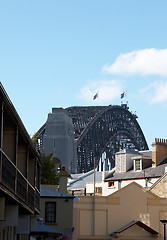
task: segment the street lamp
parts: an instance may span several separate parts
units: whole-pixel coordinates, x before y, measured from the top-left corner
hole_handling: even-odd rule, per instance
[[[167,220],[160,220],[160,221],[164,226],[164,240],[166,240],[166,226]]]

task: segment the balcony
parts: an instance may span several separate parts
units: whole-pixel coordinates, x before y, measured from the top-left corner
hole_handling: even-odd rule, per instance
[[[17,168],[10,160],[2,150],[0,148],[0,183],[4,186],[16,196],[19,200],[25,204],[34,211],[36,208],[38,212],[39,210],[39,200],[40,196],[39,191],[32,186],[29,182]]]

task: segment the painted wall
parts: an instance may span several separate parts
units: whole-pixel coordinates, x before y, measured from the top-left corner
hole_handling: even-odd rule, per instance
[[[107,196],[115,192],[121,188],[122,188],[133,182],[135,182],[144,187],[146,187],[146,180],[144,179],[131,179],[129,180],[122,180],[121,182],[117,181],[114,181],[114,186],[109,187],[108,182],[96,182],[95,187],[98,188],[102,188],[102,196]],[[88,193],[89,194],[94,192],[94,183],[87,183],[86,186],[86,193]],[[147,187],[151,187],[158,179],[159,178],[150,178],[147,182]]]
[[[40,200],[40,207],[41,211],[40,216],[41,217],[44,219],[44,222],[43,223],[51,227],[52,227],[61,232],[64,232],[65,227],[66,228],[73,227],[73,199],[61,198],[54,198],[56,197],[50,198],[45,198],[41,197]],[[56,202],[56,222],[52,223],[45,222],[45,206],[45,202]]]
[[[83,196],[79,198],[79,202],[74,202],[74,212],[75,222],[74,220],[75,228],[75,232],[73,236],[73,240],[80,239],[109,239],[111,238],[110,234],[129,224],[132,220],[140,221],[144,223],[152,228],[158,232],[163,233],[162,227],[160,223],[160,219],[161,213],[167,214],[167,199],[162,199],[142,187],[134,182],[112,194],[106,197],[95,197],[95,205],[93,200],[93,196]]]

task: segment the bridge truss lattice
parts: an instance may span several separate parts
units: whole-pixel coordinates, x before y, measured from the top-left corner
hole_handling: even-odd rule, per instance
[[[69,115],[72,119],[74,127],[74,132],[77,149],[77,171],[78,173],[90,171],[94,168],[94,159],[97,163],[104,152],[108,162],[110,163],[110,168],[113,168],[115,165],[115,153],[125,148],[128,149],[136,149],[140,151],[149,149],[147,143],[143,133],[137,121],[137,116],[129,111],[126,104],[122,104],[120,107],[119,105],[113,106],[99,106],[77,107],[70,107],[65,109]],[[41,143],[38,146],[38,150],[42,149],[43,143],[43,138],[45,131],[46,124],[44,124],[37,133],[36,139]]]
[[[66,109],[73,121],[75,132],[75,137],[77,145],[77,172],[86,172],[94,168],[94,158],[98,162],[104,151],[112,169],[115,165],[115,153],[126,148],[128,149],[147,150],[148,146],[146,140],[142,131],[136,119],[138,117],[129,111],[127,106],[128,105],[124,104],[120,106],[111,106],[103,107],[105,106],[87,107],[71,107]]]

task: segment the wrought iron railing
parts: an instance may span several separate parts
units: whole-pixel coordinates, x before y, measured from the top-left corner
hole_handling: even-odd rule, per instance
[[[35,196],[35,205],[38,210],[40,209],[40,196],[39,192],[36,191]]]
[[[17,183],[16,192],[19,197],[25,202],[26,202],[26,199],[27,195],[26,197],[27,191],[27,182],[25,178],[23,177],[21,173],[17,171]]]
[[[33,208],[34,208],[35,200],[35,192],[33,188],[29,185],[28,186],[28,204]]]
[[[1,157],[2,165],[1,175],[2,177],[2,183],[7,187],[13,192],[15,191],[15,187],[16,171],[16,167],[12,164],[13,163],[9,161],[5,154],[2,153],[2,159]]]
[[[0,180],[2,184],[18,197],[31,208],[34,210],[35,210],[35,206],[39,211],[39,194],[36,190],[23,175],[1,149],[0,150]]]

